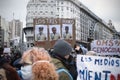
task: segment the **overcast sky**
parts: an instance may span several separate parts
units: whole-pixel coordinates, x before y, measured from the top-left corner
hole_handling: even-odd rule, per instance
[[[99,17],[105,21],[106,22],[108,22],[109,19],[111,19],[117,31],[120,31],[120,0],[79,0],[86,6],[94,13]],[[9,21],[13,19],[13,14],[14,12],[14,17],[15,19],[19,19],[24,23],[24,27],[25,25],[26,9],[26,7],[28,0],[0,0],[0,15],[2,15],[2,17]]]

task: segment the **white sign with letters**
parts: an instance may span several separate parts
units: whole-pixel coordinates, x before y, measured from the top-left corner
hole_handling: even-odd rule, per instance
[[[94,40],[91,44],[91,50],[96,52],[97,53],[101,55],[120,55],[120,40],[114,39],[116,40]]]
[[[77,80],[120,80],[120,59],[118,58],[103,57],[97,56],[91,56],[81,55],[77,55],[77,67],[78,75]]]

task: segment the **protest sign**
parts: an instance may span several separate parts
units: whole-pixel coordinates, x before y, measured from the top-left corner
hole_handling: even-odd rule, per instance
[[[77,56],[77,67],[78,75],[77,80],[120,80],[120,59],[118,58],[106,57],[94,56],[78,55]]]
[[[101,55],[120,55],[120,40],[114,39],[116,40],[94,40],[91,44],[91,50],[96,52],[97,53]]]
[[[4,53],[10,53],[10,48],[4,48],[3,54]]]

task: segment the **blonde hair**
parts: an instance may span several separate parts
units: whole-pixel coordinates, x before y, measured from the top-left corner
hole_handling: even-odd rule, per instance
[[[33,64],[35,62],[40,60],[44,60],[51,61],[51,58],[47,51],[43,48],[33,47],[34,48],[30,49],[23,53],[22,60],[21,58],[21,63]]]
[[[34,63],[32,67],[33,79],[31,80],[56,80],[60,79],[58,77],[58,73],[57,75],[56,69],[54,65],[48,61],[43,60],[45,61],[42,60],[40,61],[38,61]]]
[[[21,62],[24,63],[31,64],[32,66],[32,80],[58,80],[58,75],[56,71],[56,69],[54,65],[55,64],[49,63],[51,62],[51,58],[47,51],[43,48],[33,47],[33,48],[28,50],[25,52],[24,53],[22,57],[22,58]]]

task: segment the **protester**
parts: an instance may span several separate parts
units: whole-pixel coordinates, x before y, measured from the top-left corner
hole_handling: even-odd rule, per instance
[[[36,62],[35,62],[32,67],[33,79],[31,80],[58,80],[58,74],[57,74],[55,66],[53,64],[46,60],[41,60]]]
[[[84,55],[88,52],[87,48],[86,48],[83,46],[79,44],[76,44],[75,43],[74,48],[77,53],[77,54],[81,54]]]
[[[14,54],[12,58],[12,66],[19,70],[22,65],[18,62],[21,60],[22,55],[20,51],[18,51],[15,53]]]
[[[10,52],[10,48],[4,48],[3,53],[4,58],[6,59],[9,64],[11,64],[12,60],[12,58]]]
[[[20,76],[22,80],[29,80],[34,79],[35,80],[39,80],[39,79],[44,77],[45,79],[41,79],[44,80],[47,78],[45,77],[49,78],[48,77],[50,78],[51,75],[54,76],[51,78],[55,78],[52,80],[57,80],[56,76],[58,76],[54,72],[54,70],[51,69],[51,72],[53,71],[53,73],[51,73],[48,75],[50,75],[50,76],[44,74],[49,74],[47,72],[46,73],[47,69],[46,70],[45,72],[42,72],[42,74],[38,72],[44,71],[44,68],[46,67],[43,67],[43,71],[42,69],[40,70],[37,69],[42,67],[41,66],[42,66],[46,66],[43,64],[40,66],[38,68],[37,64],[34,64],[36,61],[40,61],[43,60],[47,62],[47,61],[50,62],[51,60],[50,56],[47,51],[43,48],[41,48],[33,47],[32,49],[28,50],[25,52],[24,51],[21,61],[21,63],[24,65],[20,68],[22,69],[18,71],[18,73]],[[33,64],[33,68],[32,67]]]
[[[2,48],[0,48],[0,80],[20,80],[20,78],[17,73],[15,69],[9,64],[8,60],[4,57],[3,53],[4,49]]]
[[[52,50],[51,54],[53,58],[52,62],[54,63],[58,70],[63,69],[65,70],[63,72],[62,70],[59,74],[59,80],[76,80],[77,74],[76,68],[76,64],[73,59],[73,58],[70,54],[72,51],[72,47],[71,46],[67,41],[63,40],[58,40],[55,44],[53,48],[53,52]]]
[[[0,47],[0,55],[2,58],[4,49],[3,47]]]

